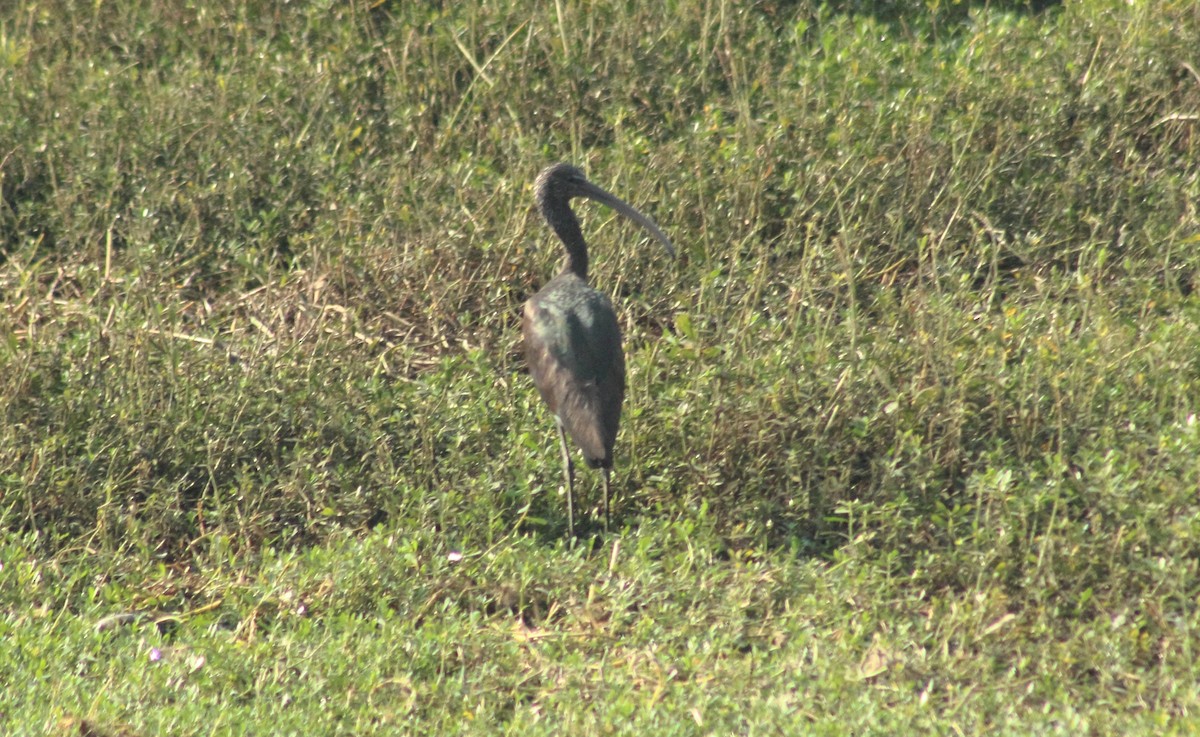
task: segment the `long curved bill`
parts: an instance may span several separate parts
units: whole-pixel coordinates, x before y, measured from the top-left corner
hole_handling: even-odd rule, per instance
[[[586,180],[578,183],[578,194],[608,206],[644,228],[660,241],[671,257],[675,257],[675,250],[671,242],[651,218],[643,214],[623,200]]]

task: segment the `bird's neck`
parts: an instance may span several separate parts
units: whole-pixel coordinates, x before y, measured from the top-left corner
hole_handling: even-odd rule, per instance
[[[562,273],[573,273],[586,281],[588,276],[589,259],[586,244],[578,220],[566,200],[547,200],[542,203],[542,215],[563,244],[566,254],[566,263]]]

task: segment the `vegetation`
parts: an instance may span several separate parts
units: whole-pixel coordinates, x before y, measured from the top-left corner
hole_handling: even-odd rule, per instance
[[[1200,708],[1200,293],[1200,12],[1191,0],[792,2],[599,2],[217,2],[17,0],[0,11],[0,626],[0,733],[167,735],[472,733],[571,734],[1190,734]],[[656,218],[684,252],[672,263],[602,207],[580,207],[597,286],[613,295],[625,330],[631,386],[617,457],[615,531],[566,540],[556,434],[524,370],[517,337],[520,304],[554,273],[560,251],[532,208],[531,184],[540,167],[564,159]],[[599,480],[583,474],[582,493],[595,503]]]

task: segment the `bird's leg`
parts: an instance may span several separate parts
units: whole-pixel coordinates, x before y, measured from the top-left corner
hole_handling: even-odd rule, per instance
[[[564,474],[566,478],[567,489],[568,535],[574,537],[573,468],[573,464],[563,425],[556,416],[556,423],[558,430],[563,461]]]
[[[610,468],[606,467],[602,469],[603,473],[603,499],[605,523],[605,531],[608,532],[610,519],[609,516],[609,510],[610,504],[609,500]]]

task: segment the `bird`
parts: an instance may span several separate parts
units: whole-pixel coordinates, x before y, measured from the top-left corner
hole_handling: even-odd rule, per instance
[[[655,222],[621,199],[589,181],[580,169],[565,162],[545,168],[535,180],[535,197],[540,214],[561,241],[566,254],[564,269],[524,304],[522,322],[525,356],[533,382],[555,418],[560,443],[567,491],[568,536],[574,537],[574,469],[567,436],[581,449],[588,467],[602,469],[605,530],[609,523],[609,490],[614,448],[625,391],[625,366],[618,321],[610,298],[588,284],[589,253],[578,220],[569,202],[579,196],[604,204],[643,227],[674,257],[675,247]]]

